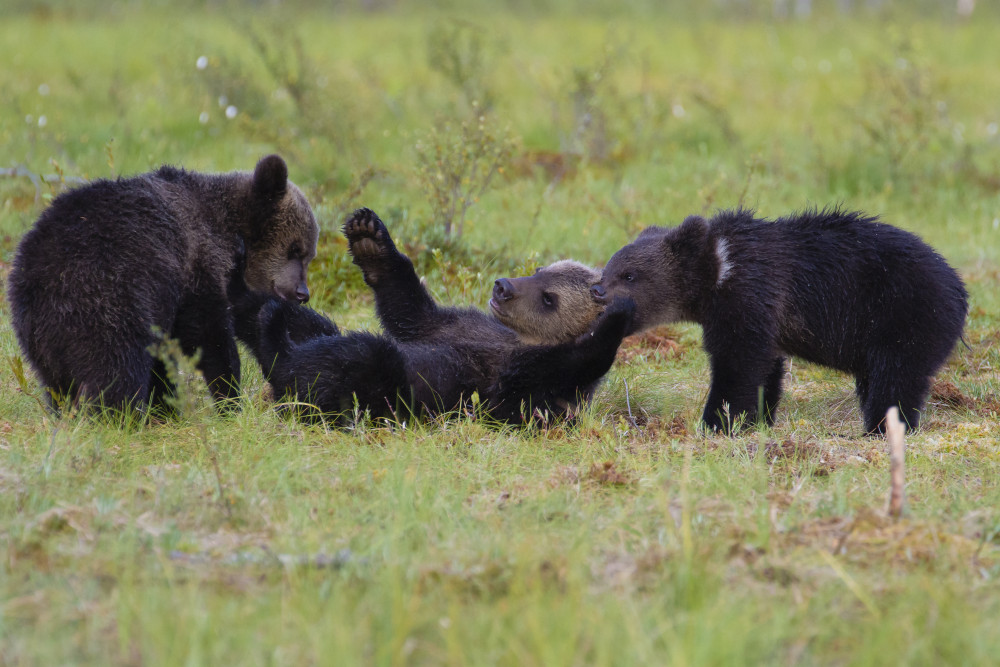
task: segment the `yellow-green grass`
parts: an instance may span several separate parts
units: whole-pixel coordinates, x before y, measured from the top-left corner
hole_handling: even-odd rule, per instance
[[[315,204],[324,229],[310,281],[315,305],[348,327],[376,327],[370,300],[336,230],[345,211],[364,204],[381,213],[442,302],[484,305],[493,278],[565,256],[599,264],[643,226],[744,203],[768,217],[834,202],[875,213],[928,239],[963,274],[972,296],[966,341],[940,375],[965,398],[961,406],[932,395],[921,430],[907,438],[907,511],[898,522],[885,517],[889,473],[885,442],[864,438],[849,376],[795,361],[775,427],[732,438],[699,435],[696,427],[709,376],[697,326],[679,324],[629,348],[580,422],[543,431],[497,429],[466,418],[391,428],[328,430],[285,419],[271,408],[260,373],[246,357],[243,410],[227,418],[202,410],[172,422],[116,425],[44,413],[33,379],[23,392],[8,360],[20,356],[5,300],[0,311],[0,662],[14,664],[993,664],[1000,649],[1000,425],[1000,222],[1000,75],[990,48],[1000,27],[991,13],[972,21],[864,13],[776,23],[654,13],[591,16],[398,10],[372,14],[305,12],[232,16],[222,11],[169,12],[125,7],[116,13],[13,13],[0,21],[3,167],[70,181],[135,173],[168,162],[202,170],[247,169],[265,152],[279,151]],[[456,25],[455,52],[482,56],[470,84],[491,94],[483,122],[516,140],[514,156],[469,211],[464,237],[446,240],[419,173],[417,144],[436,123],[474,118],[470,98],[429,63],[428,39]],[[4,278],[19,238],[62,185],[0,175],[0,259]],[[605,129],[579,131],[582,103]],[[555,159],[572,168],[558,180],[547,167]],[[283,82],[266,61],[292,66]]]

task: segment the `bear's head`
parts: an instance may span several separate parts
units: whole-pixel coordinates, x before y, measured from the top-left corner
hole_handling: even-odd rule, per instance
[[[310,206],[300,189],[288,180],[287,165],[279,155],[269,155],[259,161],[250,179],[249,209],[250,225],[246,232],[246,283],[251,289],[272,294],[284,300],[304,302],[308,300],[307,269],[316,252],[319,230]]]
[[[600,277],[600,272],[572,260],[562,260],[537,270],[534,275],[515,278],[501,278],[495,281],[492,297],[489,303],[491,312],[502,323],[517,333],[522,342],[529,344],[554,344],[571,341],[585,332],[605,307],[593,299],[589,289]]]
[[[691,318],[702,290],[702,271],[708,246],[709,223],[699,216],[690,216],[676,228],[650,227],[642,231],[636,239],[616,252],[605,266],[600,281],[590,290],[594,299],[608,304],[618,296],[632,297],[637,307],[628,335],[654,326]]]

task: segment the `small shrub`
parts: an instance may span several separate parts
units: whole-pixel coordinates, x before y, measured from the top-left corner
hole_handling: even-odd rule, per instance
[[[492,109],[495,97],[488,79],[489,61],[498,49],[497,45],[488,43],[486,29],[473,23],[456,20],[437,24],[428,32],[428,64],[431,69],[441,74],[462,92],[465,102],[471,107],[478,104],[486,110]]]
[[[850,154],[838,158],[844,162],[824,171],[843,181],[838,184],[849,192],[889,188],[912,179],[938,178],[962,163],[967,147],[961,124],[951,118],[944,88],[929,64],[921,55],[918,45],[905,36],[891,33],[892,51],[888,58],[868,63],[863,70],[865,89],[858,105],[853,105],[848,113],[854,120],[854,138],[844,143],[851,146]],[[937,157],[927,160],[913,158],[932,155]]]
[[[163,363],[168,381],[174,388],[173,394],[166,397],[166,404],[182,419],[189,419],[210,414],[212,407],[203,375],[197,368],[199,353],[192,356],[185,355],[178,341],[154,328],[155,341],[149,350],[153,357]]]
[[[433,212],[434,221],[443,231],[445,238],[461,237],[468,211],[489,187],[497,174],[501,172],[513,153],[515,141],[507,127],[500,128],[489,114],[480,113],[473,119],[456,125],[449,120],[432,127],[426,137],[417,143],[416,148],[419,180],[429,198]]]
[[[301,36],[291,24],[278,21],[262,26],[245,20],[235,22],[235,30],[247,40],[249,48],[258,62],[241,55],[214,54],[198,58],[194,84],[201,90],[201,123],[232,122],[241,132],[257,141],[269,144],[299,164],[313,164],[315,156],[330,154],[348,158],[339,160],[339,164],[354,162],[366,150],[357,132],[365,113],[356,96],[344,96],[335,94],[340,88],[329,66],[309,54]],[[314,173],[330,189],[341,186],[345,176],[339,171],[325,166]]]

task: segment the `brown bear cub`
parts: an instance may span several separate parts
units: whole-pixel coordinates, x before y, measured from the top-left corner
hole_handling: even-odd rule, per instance
[[[603,310],[604,305],[591,297],[590,287],[600,280],[600,272],[573,260],[562,260],[537,270],[533,275],[514,278],[501,278],[495,281],[492,297],[489,303],[492,314],[502,323],[516,332],[523,343],[536,345],[569,342],[586,331]]]
[[[969,299],[961,278],[943,258],[917,236],[860,213],[832,209],[812,211],[771,221],[756,219],[751,210],[722,211],[709,220],[692,215],[676,228],[649,227],[611,258],[593,292],[595,298],[631,297],[637,304],[630,332],[681,320],[697,322],[703,329],[703,343],[711,363],[711,386],[702,419],[709,428],[729,432],[739,420],[772,422],[782,389],[786,354],[854,374],[866,433],[883,432],[887,408],[897,405],[908,427],[916,428],[933,374],[942,366],[962,334]]]
[[[350,332],[341,335],[334,324],[313,310],[251,293],[234,278],[233,298],[241,331],[259,322],[259,338],[252,348],[277,396],[287,393],[335,418],[347,419],[356,407],[376,418],[400,419],[471,409],[473,396],[478,395],[481,409],[496,421],[514,423],[541,421],[570,415],[589,397],[611,365],[635,307],[628,298],[614,300],[589,328],[571,340],[553,344],[524,344],[514,330],[477,308],[439,307],[421,283],[410,259],[398,251],[382,221],[370,209],[358,209],[344,225],[350,252],[375,295],[376,311],[386,333]],[[578,291],[588,294],[581,283]]]
[[[240,369],[227,286],[238,248],[245,248],[245,279],[252,288],[295,302],[307,300],[306,270],[317,249],[318,227],[303,193],[288,181],[287,164],[277,155],[262,158],[252,173],[202,174],[165,166],[153,172],[116,180],[99,180],[57,196],[20,242],[8,282],[15,334],[26,357],[55,402],[65,398],[116,409],[161,404],[172,392],[163,366],[149,351],[157,330],[177,340],[186,355],[201,351],[198,366],[217,400],[236,396]]]

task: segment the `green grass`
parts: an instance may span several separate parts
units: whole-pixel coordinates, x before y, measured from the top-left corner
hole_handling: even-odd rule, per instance
[[[2,165],[53,178],[36,188],[26,176],[0,176],[0,276],[6,277],[19,238],[66,180],[137,173],[167,162],[205,170],[249,169],[263,152],[279,151],[314,204],[324,229],[310,280],[315,304],[347,327],[375,327],[371,301],[337,231],[344,213],[361,204],[379,210],[442,302],[484,305],[492,280],[565,256],[599,264],[643,227],[743,203],[768,216],[839,202],[919,233],[960,270],[972,294],[966,341],[940,375],[969,400],[962,408],[932,397],[922,429],[908,438],[906,515],[887,519],[888,457],[884,442],[864,438],[850,377],[795,361],[775,427],[730,439],[695,432],[709,376],[697,326],[679,325],[632,343],[579,424],[540,431],[497,430],[465,418],[389,429],[324,430],[284,419],[271,409],[259,371],[248,362],[243,410],[226,419],[200,410],[171,423],[115,425],[43,413],[32,378],[23,392],[8,360],[19,356],[5,299],[0,306],[0,651],[2,664],[993,664],[1000,649],[1000,425],[1000,222],[1000,75],[989,48],[1000,26],[991,12],[965,24],[940,15],[821,14],[808,21],[736,21],[707,12],[617,11],[605,6],[596,14],[425,11],[256,13],[233,20],[221,10],[172,13],[132,3],[95,16],[53,1],[51,12],[10,12],[0,24],[8,65],[0,70]],[[511,163],[470,210],[463,238],[446,240],[420,177],[417,143],[437,125],[473,117],[467,89],[490,93],[484,122],[518,141]],[[428,38],[459,18],[454,53],[473,62],[463,82],[431,67]],[[555,159],[572,168],[558,180],[545,168]]]

